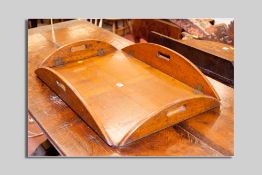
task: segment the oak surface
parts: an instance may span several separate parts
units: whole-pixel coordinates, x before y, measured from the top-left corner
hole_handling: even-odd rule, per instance
[[[70,21],[55,25],[56,42],[52,41],[52,36],[50,30],[50,26],[41,27],[34,29],[30,29],[28,35],[28,105],[29,111],[47,135],[49,139],[62,155],[71,156],[214,156],[233,155],[233,125],[234,121],[233,108],[233,92],[232,88],[227,87],[220,83],[211,79],[210,80],[221,98],[221,110],[217,110],[210,111],[188,120],[177,125],[166,129],[140,140],[122,148],[114,148],[110,147],[91,129],[56,95],[40,80],[36,76],[34,72],[43,60],[59,46],[83,39],[98,39],[110,43],[119,50],[133,43],[120,37],[86,22],[80,21]]]
[[[27,124],[28,135],[27,142],[28,142],[27,145],[28,146],[27,151],[27,156],[31,156],[36,150],[40,145],[46,141],[47,141],[47,137],[43,134],[42,136],[42,131],[29,114],[28,115],[28,119],[30,118],[32,120],[28,120]],[[36,135],[38,136],[35,136]]]

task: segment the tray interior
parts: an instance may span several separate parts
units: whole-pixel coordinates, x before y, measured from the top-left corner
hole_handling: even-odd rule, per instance
[[[55,67],[53,68],[73,86],[83,98],[88,106],[88,110],[103,123],[104,128],[109,135],[114,135],[113,140],[116,141],[121,140],[126,133],[140,121],[147,118],[151,114],[157,111],[167,105],[178,100],[196,96],[205,96],[207,95],[197,93],[193,88],[156,69],[137,59],[128,55],[119,49],[118,51],[102,56],[89,58],[79,61],[66,64],[62,67]]]

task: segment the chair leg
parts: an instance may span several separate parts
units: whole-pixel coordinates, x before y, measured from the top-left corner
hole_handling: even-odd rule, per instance
[[[127,23],[129,31],[132,35],[133,32],[132,28],[132,24],[131,20],[127,19]]]
[[[102,28],[103,19],[100,19],[99,23],[99,27]]]
[[[31,26],[32,28],[37,27],[37,19],[33,19],[29,20],[31,21]]]
[[[116,25],[116,28],[115,33],[118,34],[119,34],[119,29],[118,31],[119,28],[118,23],[119,25],[118,20],[115,21]]]
[[[125,19],[121,22],[123,23],[123,29],[122,27],[123,30],[122,35],[123,37],[126,33],[126,30],[127,26],[126,28],[127,24]]]
[[[115,21],[113,21],[112,30],[113,33],[116,33],[116,25]]]

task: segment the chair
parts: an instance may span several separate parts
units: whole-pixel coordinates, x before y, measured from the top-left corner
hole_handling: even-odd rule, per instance
[[[88,19],[86,20],[97,26],[101,28],[102,28],[103,19],[90,19]],[[98,21],[98,20],[99,20],[99,24]]]
[[[125,35],[125,31],[127,30],[132,33],[131,21],[127,19],[107,19],[105,20],[112,24],[112,32],[120,35]],[[119,23],[122,23],[122,26],[120,27],[119,28]]]

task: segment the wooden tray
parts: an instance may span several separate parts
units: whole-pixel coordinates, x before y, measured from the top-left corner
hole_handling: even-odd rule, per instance
[[[111,146],[122,146],[182,121],[219,106],[220,99],[214,89],[202,73],[189,61],[184,57],[174,51],[159,45],[150,43],[136,44],[127,47],[121,50],[118,50],[105,42],[92,40],[81,41],[67,45],[60,48],[45,59],[36,72],[39,78],[43,81],[62,99],[103,139]]]

